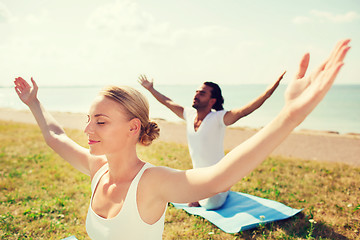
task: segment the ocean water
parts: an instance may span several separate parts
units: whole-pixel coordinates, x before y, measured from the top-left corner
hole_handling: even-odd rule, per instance
[[[304,129],[326,131],[335,131],[341,133],[360,133],[360,85],[334,85],[330,91],[321,103],[301,125],[296,129]],[[40,100],[47,109],[53,111],[74,112],[87,113],[92,101],[102,87],[96,86],[90,87],[40,87],[38,95]],[[241,119],[233,126],[257,128],[264,126],[279,112],[283,105],[284,101],[283,96],[286,86],[280,85],[271,97],[258,109],[248,116]],[[221,86],[225,101],[224,106],[226,110],[242,107],[260,94],[266,89],[267,85],[255,84],[257,85],[225,85]],[[191,106],[192,101],[197,85],[158,85],[156,87],[160,92],[169,97],[174,101],[183,106]],[[159,103],[144,89],[141,86],[137,85],[133,86],[146,95],[149,101],[151,118],[159,118],[174,122],[181,121],[178,117],[165,107]],[[0,108],[26,109],[26,107],[18,98],[13,88],[8,88],[4,87],[0,89]]]

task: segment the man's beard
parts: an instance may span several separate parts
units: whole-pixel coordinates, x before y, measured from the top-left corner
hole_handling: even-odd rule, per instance
[[[203,103],[196,99],[195,99],[192,105],[193,108],[197,110],[199,110],[207,107],[208,105],[208,103]]]

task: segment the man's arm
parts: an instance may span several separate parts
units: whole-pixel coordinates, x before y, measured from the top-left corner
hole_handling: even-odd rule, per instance
[[[145,75],[140,75],[138,82],[146,89],[161,103],[167,107],[179,117],[183,119],[184,119],[183,113],[184,109],[184,107],[183,107],[178,104],[174,102],[169,98],[157,91],[153,86],[153,80],[149,81]]]
[[[260,107],[273,93],[278,86],[286,71],[274,82],[274,84],[269,86],[262,94],[252,101],[246,105],[241,108],[237,109],[233,109],[227,112],[224,116],[224,122],[226,126],[233,124],[241,118],[246,116],[248,115]]]

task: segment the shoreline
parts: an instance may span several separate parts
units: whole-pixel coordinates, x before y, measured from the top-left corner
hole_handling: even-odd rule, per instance
[[[310,160],[345,163],[352,166],[360,167],[360,133],[351,133],[339,134],[338,132],[301,129],[302,130],[296,130],[287,137],[282,144],[277,147],[269,156],[278,156],[287,157],[305,160]],[[187,142],[184,122],[171,122],[161,119],[152,119],[157,122],[160,128],[160,136],[159,140],[168,142],[172,142],[186,145]],[[224,148],[227,152],[256,133],[258,129],[234,126],[226,128],[224,143]],[[86,123],[86,115],[83,113],[61,112],[51,112],[55,119],[65,128],[84,130]],[[8,108],[0,108],[0,120],[36,124],[35,120],[29,110],[19,110]]]

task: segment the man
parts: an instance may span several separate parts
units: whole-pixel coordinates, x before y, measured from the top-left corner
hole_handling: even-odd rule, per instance
[[[233,124],[243,117],[248,115],[260,107],[272,94],[278,86],[285,72],[274,82],[274,84],[265,89],[265,92],[243,107],[226,111],[223,108],[224,99],[223,99],[220,87],[216,84],[212,82],[204,82],[196,92],[193,101],[192,108],[184,108],[156,90],[153,85],[153,80],[149,81],[145,75],[139,76],[139,83],[145,88],[161,103],[167,107],[179,117],[186,121],[187,135],[189,150],[194,168],[198,168],[207,167],[215,164],[224,157],[223,143],[225,131],[225,127]],[[229,192],[224,192],[198,202],[188,204],[193,207],[201,206],[207,209],[216,209],[221,207],[226,200]]]

